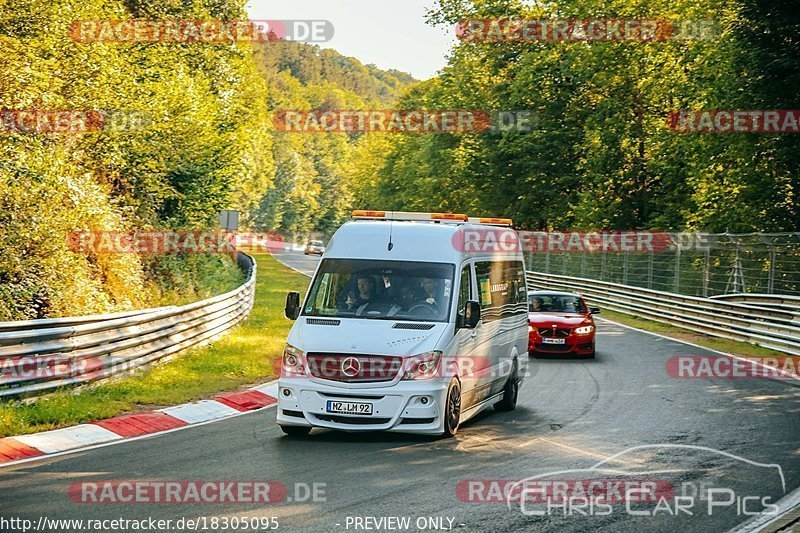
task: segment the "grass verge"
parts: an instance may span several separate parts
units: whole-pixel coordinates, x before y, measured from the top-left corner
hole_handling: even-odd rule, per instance
[[[291,324],[282,314],[286,292],[292,290],[306,292],[308,278],[286,267],[269,255],[256,255],[258,274],[254,307],[248,319],[214,343],[200,348],[191,349],[173,361],[115,381],[84,388],[80,391],[60,391],[30,402],[8,401],[0,404],[0,437],[48,430],[111,417],[127,412],[173,405],[209,397],[221,391],[234,390],[244,385],[266,381],[273,376],[273,362],[280,354]]]
[[[743,342],[721,338],[703,334],[634,316],[616,312],[603,308],[600,316],[619,323],[670,337],[729,354],[746,357],[765,357],[786,356],[785,353]]]

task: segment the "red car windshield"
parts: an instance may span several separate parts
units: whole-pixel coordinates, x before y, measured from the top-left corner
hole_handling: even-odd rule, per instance
[[[529,312],[536,312],[577,313],[586,313],[586,309],[582,301],[579,297],[570,295],[544,294],[536,294],[529,297]]]

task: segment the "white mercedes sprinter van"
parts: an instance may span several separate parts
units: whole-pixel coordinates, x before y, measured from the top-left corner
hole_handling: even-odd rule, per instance
[[[528,338],[527,291],[522,253],[510,220],[470,218],[456,214],[355,211],[352,220],[338,229],[322,257],[302,306],[298,292],[288,294],[284,314],[294,322],[282,357],[277,422],[288,435],[305,435],[314,427],[351,431],[385,430],[448,436],[454,435],[461,424],[491,404],[501,410],[514,410],[519,387],[526,373]]]

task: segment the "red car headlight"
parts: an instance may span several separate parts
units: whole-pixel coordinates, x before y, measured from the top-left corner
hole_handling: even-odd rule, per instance
[[[593,325],[585,325],[587,326],[582,326],[575,329],[574,333],[578,335],[586,335],[592,333],[595,329]]]

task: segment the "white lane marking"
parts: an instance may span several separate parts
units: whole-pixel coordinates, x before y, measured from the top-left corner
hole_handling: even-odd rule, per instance
[[[238,417],[251,414],[256,413],[276,407],[276,402],[261,408],[249,411],[238,412],[225,418],[221,418],[175,428],[156,433],[148,434],[130,438],[124,439],[67,450],[45,455],[12,461],[4,463],[0,463],[0,470],[6,467],[63,456],[115,445],[156,437],[175,432],[198,427],[218,422],[222,420],[229,420]],[[21,437],[11,437],[17,439]]]
[[[624,324],[610,320],[605,318],[597,317],[597,319],[642,333],[648,334],[668,340],[684,344],[739,360],[757,365],[772,372],[776,372],[781,375],[788,377],[796,381],[800,382],[800,376],[789,373],[788,376],[785,371],[757,361],[750,358],[743,357],[709,348],[687,341],[652,332]],[[768,376],[766,378],[795,386],[795,384],[790,382],[783,378]]]
[[[275,398],[279,397],[278,396],[278,384],[277,380],[272,382],[267,383],[248,389],[249,390],[254,390]]]
[[[284,253],[278,254],[271,254],[272,256],[285,266],[307,277],[312,277],[313,273],[316,269],[316,265],[311,269],[311,273],[303,271],[289,264],[281,259]],[[292,256],[286,253],[286,256],[290,258]]]
[[[204,400],[199,402],[170,407],[157,410],[190,424],[228,417],[241,411],[214,400]]]
[[[561,443],[556,442],[543,437],[537,437],[538,440],[548,443],[555,446],[567,449],[576,453],[580,455],[584,455],[590,457],[601,459],[608,457],[602,454],[588,451],[575,447]]]
[[[121,439],[121,436],[105,428],[92,424],[82,424],[76,426],[33,434],[11,437],[46,454],[51,454],[67,450]]]
[[[779,510],[777,516],[773,515],[758,515],[734,528],[727,533],[748,533],[762,530],[779,519],[800,504],[800,488],[797,488],[778,502]],[[708,351],[748,362],[752,362],[752,360],[706,347],[690,342],[619,323],[602,317],[597,317],[597,319],[629,329],[691,346]],[[795,384],[783,379],[772,377],[768,377],[771,379],[795,386]],[[767,369],[781,371],[771,366],[756,362],[755,363]],[[792,376],[794,380],[800,381],[800,377]]]
[[[776,514],[766,515],[757,515],[736,527],[728,531],[728,533],[747,533],[760,531],[777,522],[800,505],[800,488],[793,491],[777,502],[778,509]]]

